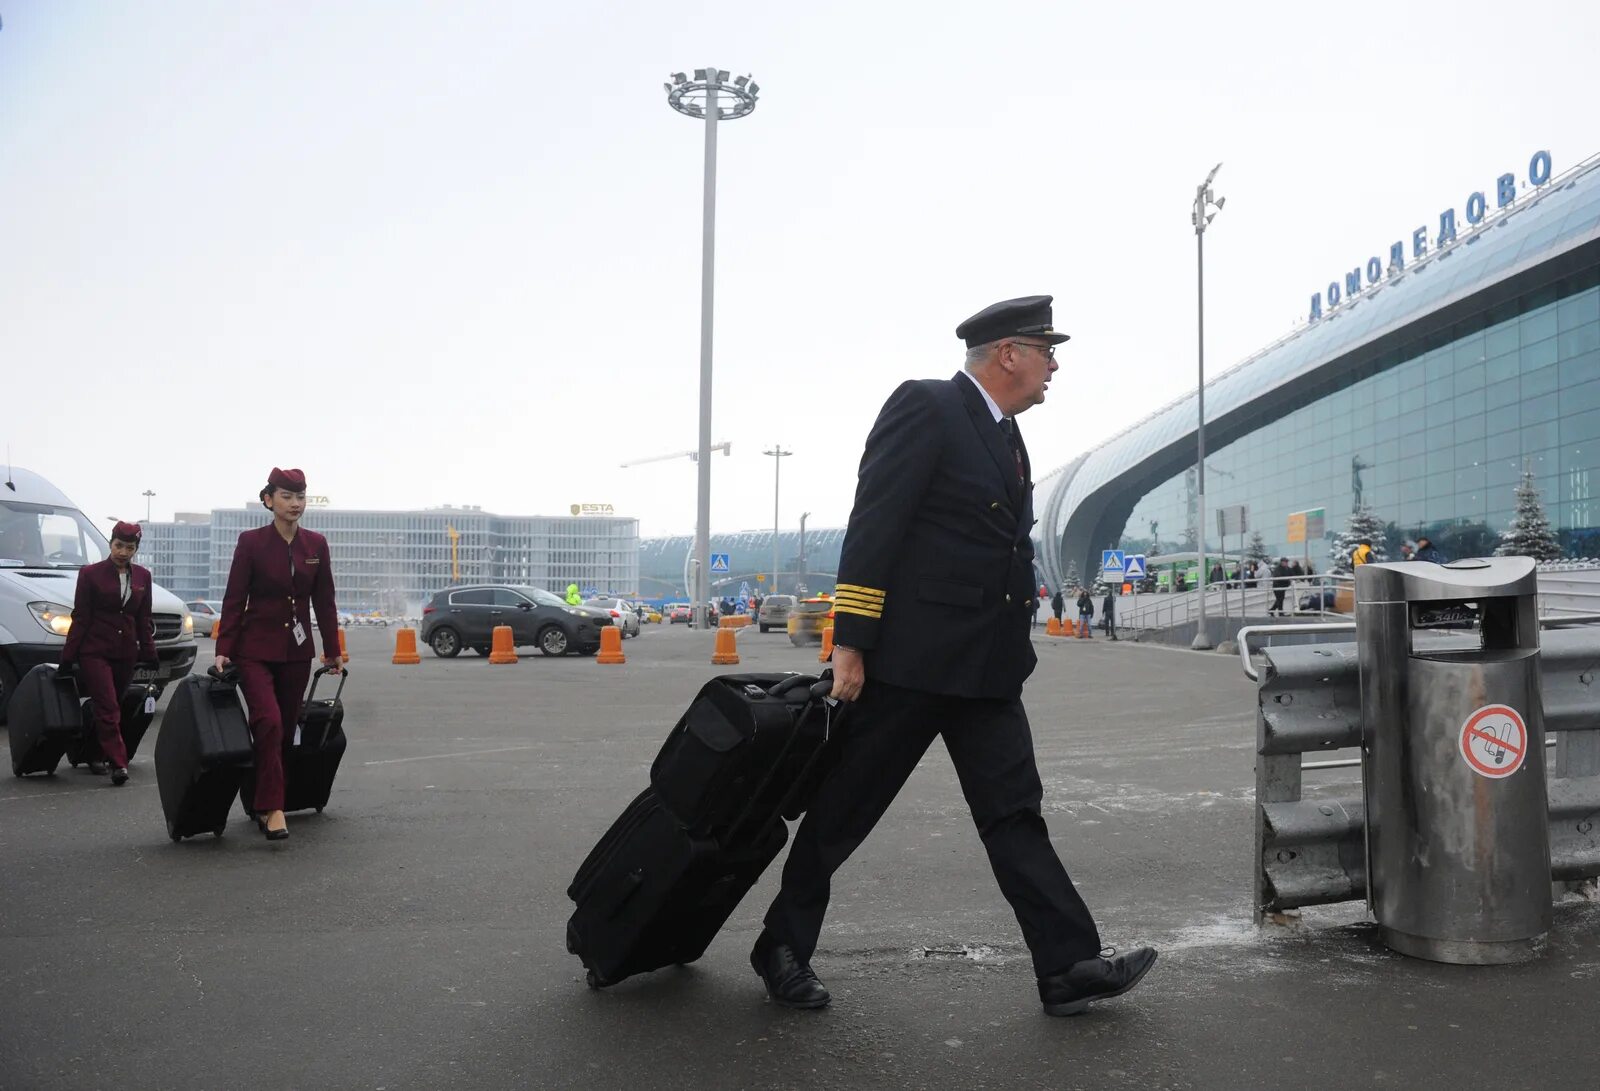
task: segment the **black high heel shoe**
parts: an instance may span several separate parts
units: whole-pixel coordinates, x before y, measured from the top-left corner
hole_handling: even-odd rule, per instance
[[[268,841],[279,841],[287,839],[289,835],[288,827],[278,830],[273,830],[268,827],[266,816],[255,813],[254,817],[257,825]]]

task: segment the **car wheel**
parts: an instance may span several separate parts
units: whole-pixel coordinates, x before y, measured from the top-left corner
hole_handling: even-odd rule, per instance
[[[798,647],[804,646],[807,642],[805,638],[798,634],[790,633],[789,638],[793,646]]]
[[[568,649],[568,637],[566,633],[559,625],[549,624],[539,631],[536,642],[542,654],[551,657],[565,655]]]
[[[437,657],[444,658],[453,658],[460,654],[462,645],[459,633],[454,629],[447,626],[440,626],[433,631],[429,638],[429,643]]]
[[[770,627],[765,625],[760,625],[758,626],[760,634],[765,634],[769,631]]]

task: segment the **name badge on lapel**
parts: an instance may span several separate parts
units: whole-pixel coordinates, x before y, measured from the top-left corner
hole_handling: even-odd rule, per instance
[[[315,565],[320,563],[320,558],[315,556],[305,558],[305,565]]]

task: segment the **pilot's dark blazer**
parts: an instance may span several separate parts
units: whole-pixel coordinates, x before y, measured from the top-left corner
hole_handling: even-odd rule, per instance
[[[1019,432],[1014,450],[974,381],[960,372],[950,379],[905,381],[885,403],[867,439],[841,557],[835,605],[835,642],[864,651],[866,677],[909,689],[962,697],[1016,699],[1036,662],[1029,631],[1037,591],[1033,571],[1031,471]]]
[[[156,660],[152,612],[152,580],[149,570],[136,564],[129,564],[130,593],[127,603],[122,602],[118,570],[112,560],[108,558],[79,569],[70,629],[59,662],[63,664],[77,663],[84,656],[125,663]]]
[[[338,655],[338,622],[329,549],[324,535],[299,527],[292,543],[286,543],[271,523],[239,535],[223,599],[215,654],[223,657],[269,662],[294,662],[314,658],[310,609],[315,606],[323,655]],[[297,646],[293,633],[296,620],[303,628],[307,640]]]

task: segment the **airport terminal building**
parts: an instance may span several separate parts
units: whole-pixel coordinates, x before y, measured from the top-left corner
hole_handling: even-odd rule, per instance
[[[457,582],[495,582],[539,587],[560,593],[574,581],[587,591],[633,595],[639,585],[639,536],[637,519],[607,515],[549,516],[500,516],[475,507],[447,507],[414,511],[344,510],[310,506],[303,517],[304,525],[328,537],[340,609],[412,617],[435,592]],[[151,569],[154,580],[184,599],[221,599],[239,533],[266,524],[271,515],[257,502],[236,508],[221,508],[169,522],[146,522],[138,561]]]
[[[1329,568],[1328,546],[1358,505],[1387,524],[1391,557],[1401,540],[1427,534],[1449,557],[1490,553],[1514,511],[1513,491],[1527,467],[1568,555],[1600,556],[1600,278],[1600,155],[1554,176],[1548,152],[1538,152],[1520,175],[1508,172],[1397,240],[1351,256],[1353,265],[1312,293],[1303,326],[1206,383],[1206,550],[1217,553],[1216,509],[1243,504],[1272,556],[1308,556],[1318,572]],[[1041,574],[1053,586],[1097,570],[1101,549],[1119,547],[1153,556],[1196,549],[1196,399],[1193,391],[1040,480],[1036,503]],[[1315,508],[1325,511],[1325,538],[1305,545],[1289,544],[1288,516]]]

